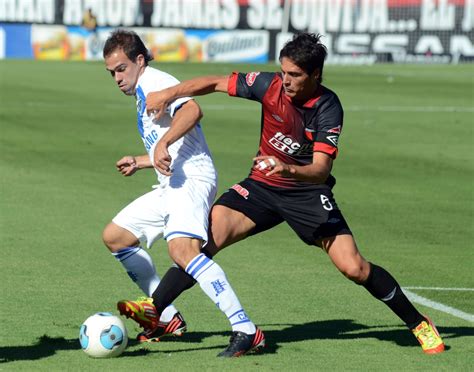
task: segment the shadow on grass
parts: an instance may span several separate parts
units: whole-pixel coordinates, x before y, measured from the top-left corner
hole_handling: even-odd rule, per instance
[[[383,326],[373,327],[360,324],[349,319],[317,321],[301,324],[264,324],[259,326],[264,330],[267,346],[263,354],[276,353],[281,344],[310,340],[346,340],[371,338],[391,342],[403,347],[418,347],[415,339],[406,328],[394,326]],[[0,363],[24,360],[37,360],[51,356],[61,350],[77,350],[81,349],[78,339],[67,339],[60,337],[55,338],[44,335],[34,344],[30,345],[0,347]],[[206,338],[214,336],[229,336],[231,332],[190,332],[179,338],[168,338],[160,344],[160,350],[141,349],[137,350],[126,350],[122,355],[130,357],[141,356],[157,352],[186,352],[200,350],[220,350],[226,347],[226,344],[209,347],[203,347],[202,343]],[[474,336],[474,327],[438,327],[445,341],[454,338],[466,336]],[[200,345],[196,347],[188,347],[180,349],[167,349],[166,344],[170,342],[176,342]],[[137,345],[137,341],[129,339],[129,346]],[[274,331],[269,328],[279,328]]]

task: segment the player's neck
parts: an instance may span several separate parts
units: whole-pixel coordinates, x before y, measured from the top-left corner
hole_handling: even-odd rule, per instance
[[[295,97],[291,99],[292,103],[298,106],[302,106],[309,101],[319,96],[320,94],[320,90],[321,86],[322,85],[318,84],[316,86],[309,89],[308,88],[308,92],[304,92],[301,96],[297,97]]]

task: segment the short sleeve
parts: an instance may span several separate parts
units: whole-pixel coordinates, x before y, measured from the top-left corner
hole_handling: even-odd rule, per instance
[[[326,153],[333,158],[336,158],[338,151],[338,147],[339,137],[341,133],[343,124],[343,111],[342,106],[337,96],[331,95],[327,100],[323,100],[320,104],[319,110],[311,128],[308,129],[311,133],[311,137],[314,143],[313,147],[313,151]]]
[[[256,72],[242,73],[234,72],[229,76],[228,89],[228,93],[229,95],[248,99],[261,102],[272,81],[275,76],[275,73],[261,72]]]

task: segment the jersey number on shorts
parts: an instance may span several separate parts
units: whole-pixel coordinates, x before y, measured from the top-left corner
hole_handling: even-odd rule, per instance
[[[324,209],[328,211],[334,210],[333,209],[333,207],[328,197],[324,195],[320,195],[321,202]]]

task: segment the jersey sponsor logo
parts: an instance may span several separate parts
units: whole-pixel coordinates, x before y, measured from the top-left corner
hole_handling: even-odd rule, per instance
[[[260,73],[258,72],[249,72],[251,73],[247,73],[246,78],[246,82],[249,87],[253,85],[257,77]]]
[[[335,146],[339,145],[338,144],[338,139],[339,137],[335,135],[333,136],[327,136],[326,138]]]
[[[328,133],[332,133],[339,134],[341,133],[342,127],[341,125],[338,126],[329,130],[328,129]]]
[[[279,122],[282,123],[284,122],[282,118],[276,114],[272,114],[272,117]]]
[[[151,148],[158,138],[158,136],[157,132],[153,129],[149,134],[142,138],[145,146],[146,150],[150,150]]]
[[[238,193],[238,194],[242,196],[243,198],[248,199],[249,193],[249,191],[245,188],[243,187],[239,184],[235,184],[230,188],[234,190]]]
[[[273,147],[282,152],[286,154],[293,155],[297,154],[299,155],[308,154],[312,154],[312,143],[305,144],[301,144],[292,138],[281,133],[282,132],[277,132],[269,141],[269,142]]]

